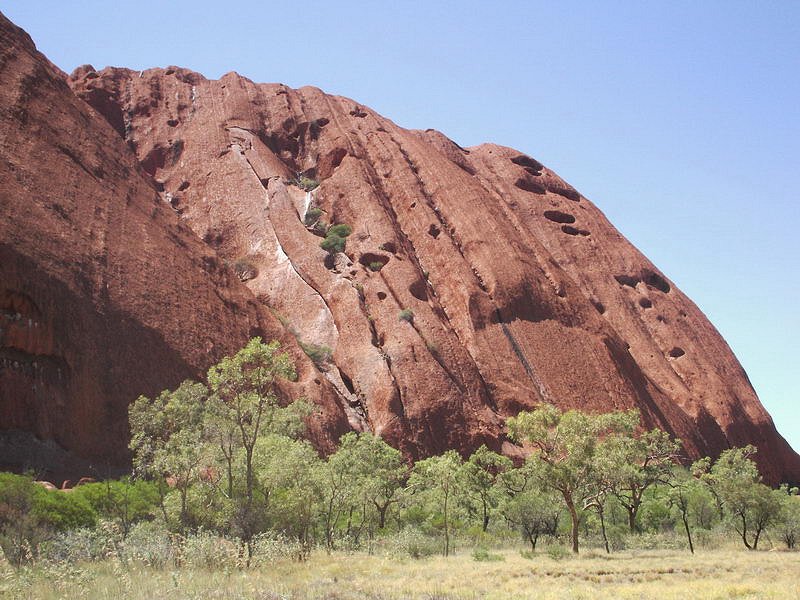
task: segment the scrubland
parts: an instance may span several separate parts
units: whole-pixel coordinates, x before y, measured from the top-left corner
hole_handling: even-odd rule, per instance
[[[285,558],[249,568],[238,568],[230,562],[217,565],[155,567],[113,556],[102,561],[82,564],[46,563],[15,570],[4,564],[0,586],[0,597],[50,600],[58,598],[204,599],[379,600],[422,599],[433,600],[504,599],[629,599],[655,598],[661,599],[800,598],[800,553],[783,551],[748,551],[730,547],[700,550],[695,556],[678,550],[630,550],[608,554],[592,548],[577,556],[552,549],[533,553],[517,550],[492,550],[487,553],[459,550],[449,557],[433,556],[416,559],[397,555],[315,551],[303,562]]]

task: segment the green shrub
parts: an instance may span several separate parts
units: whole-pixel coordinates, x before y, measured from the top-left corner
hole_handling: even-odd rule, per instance
[[[240,566],[239,549],[240,544],[239,540],[232,540],[207,531],[200,530],[196,533],[186,537],[182,549],[182,562],[188,566],[203,569],[215,569],[235,568]]]
[[[150,522],[146,521],[136,524],[124,541],[120,557],[128,561],[138,562],[153,568],[162,568],[175,560],[175,552],[170,535],[163,523],[156,521]]]
[[[405,321],[410,323],[413,322],[414,316],[414,312],[410,309],[406,308],[406,309],[401,310],[399,314],[398,319],[399,320]]]
[[[281,560],[292,559],[297,560],[303,558],[307,552],[297,540],[290,539],[281,533],[272,531],[269,531],[264,533],[256,535],[253,540],[253,554],[251,562],[251,566],[256,567],[261,567],[270,565],[277,561]]]
[[[319,220],[313,224],[312,228],[312,232],[317,235],[324,237],[326,234],[328,227],[327,222],[323,220]]]
[[[96,513],[100,517],[113,520],[122,528],[123,535],[127,535],[130,528],[136,522],[147,519],[156,514],[159,504],[159,495],[158,486],[155,482],[140,480],[132,481],[126,480],[92,483],[79,486],[70,492],[72,496],[85,499]]]
[[[288,185],[293,185],[298,187],[302,189],[307,192],[312,190],[319,186],[319,181],[306,175],[300,174],[293,178],[287,180],[284,182]]]
[[[306,355],[319,367],[330,361],[332,357],[332,349],[328,346],[302,342],[298,340],[298,343]]]
[[[434,555],[442,552],[442,545],[440,540],[427,535],[415,527],[406,527],[401,531],[391,536],[387,536],[381,540],[380,546],[385,549],[386,553],[390,556],[395,556],[399,554],[403,554],[416,559]]]
[[[97,514],[86,499],[71,492],[66,492],[55,490],[42,490],[43,493],[37,493],[33,504],[32,513],[44,523],[59,531],[84,527],[93,527],[97,520]]]
[[[556,561],[571,557],[571,552],[562,546],[560,545],[555,545],[548,547],[547,552],[548,555],[551,559]]]
[[[0,473],[0,549],[10,563],[17,566],[33,558],[33,550],[51,535],[51,529],[33,509],[39,497],[48,492],[34,483],[31,477],[15,475],[10,473]]]
[[[254,278],[258,275],[258,270],[250,259],[246,257],[242,257],[233,262],[233,269],[239,279],[244,282]]]
[[[296,178],[296,185],[305,191],[311,191],[319,186],[319,181],[310,177],[304,175],[300,175],[300,176]]]
[[[504,561],[505,557],[499,554],[490,553],[487,548],[479,547],[473,550],[472,555],[473,560],[483,562]]]
[[[337,224],[329,227],[326,232],[326,237],[320,245],[323,249],[332,254],[344,252],[346,242],[345,238],[352,233],[352,228],[346,224]]]
[[[304,222],[306,226],[312,226],[318,221],[324,211],[316,207],[310,207],[306,212],[304,218]]]
[[[330,226],[327,232],[328,236],[334,235],[339,237],[344,238],[348,237],[352,232],[352,226],[345,224],[337,224]]]
[[[384,263],[377,261],[369,263],[369,269],[376,272],[381,270],[381,269],[384,265]]]
[[[346,242],[344,238],[334,235],[329,234],[326,237],[320,244],[321,248],[331,254],[334,254],[344,252]]]
[[[118,529],[97,526],[93,528],[82,528],[69,530],[57,533],[53,538],[42,545],[42,556],[48,560],[55,562],[77,563],[97,560],[101,560],[107,557],[120,541]]]

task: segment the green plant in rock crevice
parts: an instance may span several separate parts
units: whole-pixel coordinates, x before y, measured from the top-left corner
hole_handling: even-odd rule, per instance
[[[406,309],[401,310],[398,316],[398,320],[405,321],[409,323],[412,323],[414,319],[414,312],[410,309],[406,308]]]
[[[352,232],[352,228],[346,224],[336,224],[331,226],[327,229],[325,239],[320,243],[320,247],[325,250],[330,254],[343,253],[346,245],[346,239]]]

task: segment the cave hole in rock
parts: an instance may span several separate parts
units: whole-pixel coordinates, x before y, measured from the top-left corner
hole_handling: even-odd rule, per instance
[[[532,193],[541,194],[546,194],[546,188],[541,184],[533,180],[530,176],[527,176],[522,178],[517,179],[514,185],[518,188]]]
[[[176,119],[170,119],[165,123],[170,127],[176,127],[179,123],[180,122]]]
[[[592,298],[591,302],[592,304],[595,308],[601,315],[605,313],[606,309],[603,303],[598,300]]]
[[[339,373],[341,378],[344,385],[351,394],[355,394],[355,389],[351,378],[346,375],[340,368]]]
[[[549,220],[557,223],[566,224],[570,224],[575,223],[576,219],[573,215],[559,211],[555,210],[548,210],[543,213],[545,217]]]
[[[627,275],[615,275],[614,279],[621,285],[633,288],[640,282],[639,278]]]
[[[435,239],[437,239],[441,232],[441,229],[436,225],[435,224],[431,224],[428,230],[428,234]]]
[[[380,291],[376,293],[379,300],[385,300],[387,296],[385,292]]]
[[[190,187],[190,182],[188,181],[183,181],[178,188],[177,191],[181,192],[184,191]]]
[[[676,346],[671,349],[668,354],[672,358],[678,358],[685,355],[685,351],[681,348]]]
[[[646,270],[643,273],[645,283],[650,286],[664,293],[668,293],[671,289],[669,284],[660,274]]]
[[[534,159],[526,155],[518,155],[510,159],[512,163],[522,167],[529,173],[535,176],[540,176],[543,165]]]
[[[653,304],[651,300],[647,298],[640,298],[638,304],[639,302],[640,307],[647,309],[652,308]]]
[[[382,254],[368,252],[362,254],[359,258],[360,264],[368,268],[371,268],[371,265],[380,264],[379,268],[373,270],[379,270],[389,262],[390,257]]]
[[[309,134],[312,140],[317,140],[322,129],[324,127],[330,122],[329,119],[323,117],[315,120],[310,123],[308,127]]]
[[[547,187],[548,191],[552,192],[568,199],[575,202],[580,202],[580,195],[575,189],[565,184],[563,185],[550,185]]]
[[[427,285],[425,280],[417,280],[410,285],[408,289],[412,296],[418,300],[423,301],[427,301],[428,297],[427,290]]]
[[[140,163],[144,171],[150,176],[154,176],[157,170],[174,165],[178,160],[183,152],[184,144],[183,140],[177,140],[166,146],[158,144],[150,151]]]
[[[561,230],[565,233],[569,235],[576,236],[580,235],[580,230],[576,228],[569,225],[562,225]]]

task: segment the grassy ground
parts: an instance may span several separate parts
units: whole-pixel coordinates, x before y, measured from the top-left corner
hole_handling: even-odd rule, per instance
[[[133,565],[124,566],[116,559],[80,566],[41,566],[16,572],[0,564],[0,597],[40,599],[70,598],[159,599],[364,600],[396,600],[405,599],[450,600],[485,599],[666,599],[800,598],[800,553],[780,552],[748,552],[743,550],[705,551],[694,556],[674,551],[618,552],[609,557],[590,551],[578,557],[554,559],[544,552],[525,559],[519,552],[498,552],[493,561],[477,561],[467,552],[455,556],[414,559],[339,553],[330,556],[319,552],[303,563],[285,561],[255,570],[152,569]]]

